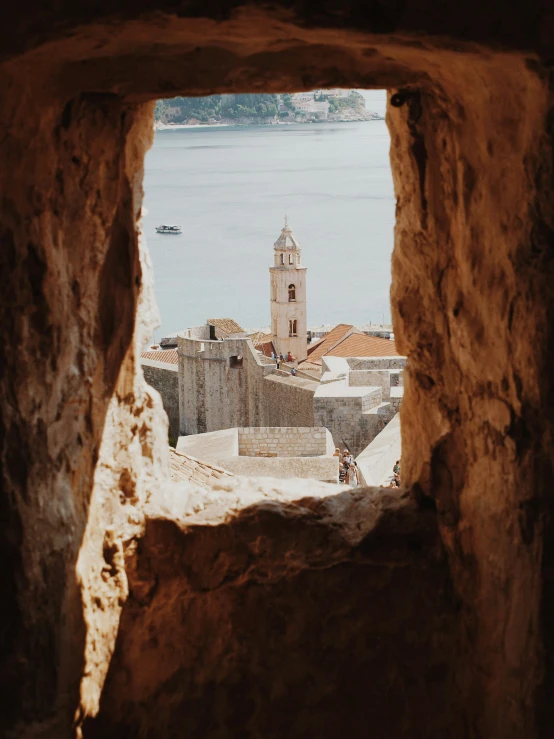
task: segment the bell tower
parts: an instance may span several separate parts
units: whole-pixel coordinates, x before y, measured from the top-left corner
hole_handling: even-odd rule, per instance
[[[271,330],[273,343],[278,354],[288,355],[289,350],[295,360],[301,361],[307,357],[306,272],[306,267],[301,265],[301,248],[288,223],[287,217],[285,217],[285,225],[274,245],[274,265],[270,267],[271,291],[270,299],[271,309]]]

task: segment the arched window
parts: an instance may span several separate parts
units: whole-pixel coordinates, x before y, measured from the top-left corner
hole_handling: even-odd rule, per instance
[[[294,302],[296,298],[295,297],[295,285],[291,283],[288,287],[288,298],[289,302]]]
[[[293,254],[289,254],[289,265],[290,265],[294,264],[294,258]]]
[[[289,337],[296,337],[297,333],[297,321],[298,320],[294,319],[293,320],[289,320]]]
[[[285,263],[285,255],[283,254],[281,254],[281,264],[284,265]]]

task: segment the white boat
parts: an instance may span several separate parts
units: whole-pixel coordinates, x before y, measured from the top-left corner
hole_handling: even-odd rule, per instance
[[[176,235],[182,233],[180,226],[170,225],[161,225],[156,228],[156,232],[162,234],[172,234]]]

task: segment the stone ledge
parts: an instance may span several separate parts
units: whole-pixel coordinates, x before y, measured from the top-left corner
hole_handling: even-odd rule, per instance
[[[418,510],[406,492],[368,489],[323,497],[301,497],[301,489],[316,490],[310,483],[296,488],[296,500],[274,481],[249,481],[258,491],[244,495],[237,486],[221,492],[219,501],[180,521],[149,508],[142,538],[127,559],[130,596],[123,608],[116,647],[105,686],[99,715],[86,726],[85,739],[114,739],[120,735],[174,737],[165,727],[178,726],[183,736],[239,738],[247,731],[267,739],[302,736],[295,729],[299,721],[313,727],[313,715],[318,716],[317,737],[336,739],[347,714],[350,736],[366,737],[368,717],[381,735],[407,739],[419,716],[428,716],[438,704],[452,710],[449,688],[454,672],[451,660],[455,647],[454,606],[447,591],[447,562],[440,554],[436,515]],[[271,690],[279,684],[283,700],[292,700],[314,675],[325,674],[325,680],[310,684],[308,706],[285,712]],[[387,690],[368,690],[368,683],[377,685],[386,673]],[[402,665],[402,669],[386,670],[389,664]],[[440,733],[426,733],[427,738],[438,739]],[[420,674],[424,655],[425,677]]]

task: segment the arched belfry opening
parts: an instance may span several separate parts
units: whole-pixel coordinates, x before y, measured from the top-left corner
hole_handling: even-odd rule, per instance
[[[0,145],[2,325],[0,389],[2,608],[0,734],[102,737],[265,736],[366,737],[369,723],[377,736],[469,739],[473,736],[542,739],[551,736],[554,671],[552,587],[552,372],[552,163],[551,17],[518,1],[507,9],[489,1],[445,9],[431,4],[342,6],[340,15],[325,6],[212,6],[178,11],[162,1],[154,10],[143,4],[121,10],[102,2],[79,13],[61,3],[48,8],[40,35],[34,28],[27,4],[12,5],[2,44]],[[291,479],[290,485],[242,489],[225,479],[215,502],[176,492],[169,481],[168,435],[159,400],[144,382],[137,360],[156,320],[151,295],[149,263],[140,229],[143,159],[152,139],[154,100],[162,97],[260,89],[284,91],[345,84],[390,89],[388,120],[397,211],[391,299],[396,343],[409,358],[402,416],[404,491],[348,491],[324,499],[316,486]],[[272,271],[290,271],[289,251],[275,250]],[[287,339],[288,317],[276,312],[275,336]],[[221,369],[243,383],[244,370]]]
[[[296,299],[296,289],[294,284],[289,284],[288,289],[288,298],[289,302],[294,302]]]

